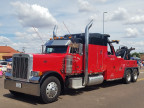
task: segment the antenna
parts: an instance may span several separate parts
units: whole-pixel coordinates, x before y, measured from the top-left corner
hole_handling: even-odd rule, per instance
[[[36,31],[35,27],[33,27],[35,32],[36,32],[39,37],[41,40],[44,45],[44,42],[41,37],[39,33]]]
[[[69,34],[71,35],[71,34],[64,22],[63,20],[63,23]]]
[[[43,49],[44,46],[44,42],[41,37],[39,33],[36,31],[35,27],[33,27],[35,31],[41,40],[43,44],[42,45],[42,54],[43,52],[44,47]]]

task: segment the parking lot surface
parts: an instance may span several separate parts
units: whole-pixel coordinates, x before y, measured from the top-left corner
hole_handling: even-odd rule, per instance
[[[0,108],[143,108],[144,106],[144,69],[140,70],[140,75],[138,80],[136,83],[124,84],[120,81],[122,80],[107,82],[102,83],[104,84],[89,87],[78,90],[73,90],[67,89],[64,94],[63,94],[59,97],[58,101],[52,103],[46,104],[41,103],[38,97],[31,96],[27,95],[23,95],[19,97],[16,97],[9,93],[9,91],[4,89],[4,77],[2,78],[0,78]]]

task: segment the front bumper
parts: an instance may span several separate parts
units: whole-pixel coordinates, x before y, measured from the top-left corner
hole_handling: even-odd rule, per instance
[[[10,90],[22,93],[36,96],[40,96],[40,84],[36,84],[27,82],[22,82],[9,79],[5,79],[4,82],[4,88]],[[21,85],[21,87],[20,88],[16,87],[16,83],[22,84]]]

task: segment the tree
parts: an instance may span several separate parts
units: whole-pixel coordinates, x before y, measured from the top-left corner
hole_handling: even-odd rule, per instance
[[[135,56],[140,58],[140,54],[136,52],[135,52],[131,54],[131,57],[135,57]]]

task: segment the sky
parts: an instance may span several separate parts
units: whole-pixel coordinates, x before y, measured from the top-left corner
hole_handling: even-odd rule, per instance
[[[12,47],[17,50],[22,51],[24,50],[27,53],[41,53],[41,45],[47,42],[53,35],[53,31],[54,25],[58,25],[57,36],[62,36],[69,33],[66,28],[67,27],[71,34],[76,33],[81,33],[85,31],[85,27],[92,19],[94,20],[92,28],[91,27],[90,32],[95,33],[103,33],[103,14],[104,16],[104,33],[110,35],[110,40],[120,40],[120,43],[118,45],[114,44],[116,50],[120,46],[125,45],[129,47],[134,47],[136,52],[144,52],[144,8],[143,3],[144,5],[144,0],[18,0],[3,0],[0,4],[0,45],[3,46],[7,45]],[[65,28],[64,23],[66,26]]]

